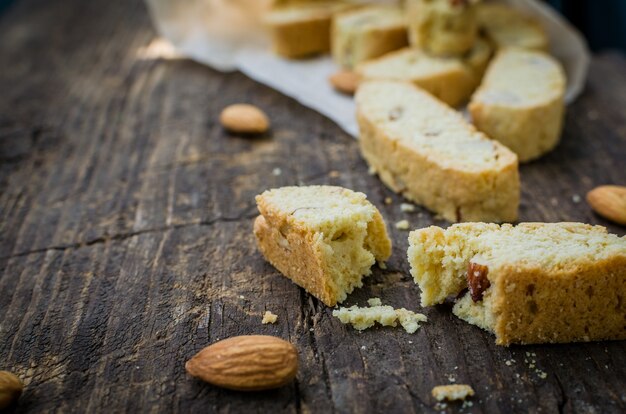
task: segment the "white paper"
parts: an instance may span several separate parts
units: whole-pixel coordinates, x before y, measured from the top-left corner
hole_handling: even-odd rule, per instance
[[[275,55],[270,50],[268,40],[260,26],[258,17],[270,4],[272,0],[146,0],[154,23],[160,35],[172,43],[180,54],[221,71],[239,70],[251,78],[275,89],[328,117],[355,138],[358,134],[353,99],[333,90],[328,81],[328,77],[339,69],[328,56],[302,60],[288,60]],[[567,75],[566,103],[571,103],[583,90],[590,60],[588,48],[581,34],[551,8],[535,0],[501,0],[537,17],[542,23],[550,39],[551,52],[563,65]]]

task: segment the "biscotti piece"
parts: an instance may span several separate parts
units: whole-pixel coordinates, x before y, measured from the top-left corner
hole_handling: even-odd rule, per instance
[[[406,20],[402,10],[398,7],[384,6],[370,6],[339,13],[334,16],[332,24],[332,55],[337,64],[347,69],[351,69],[357,64],[363,61],[375,58],[408,45],[406,26]]]
[[[362,287],[362,277],[371,274],[371,267],[376,261],[383,262],[391,255],[391,243],[382,217],[376,207],[366,200],[365,194],[334,186],[308,186],[304,187],[286,187],[266,191],[255,198],[261,215],[254,222],[254,231],[259,248],[266,259],[284,275],[329,306],[342,302],[355,287]]]
[[[491,48],[485,41],[479,39],[466,57],[436,57],[416,48],[407,48],[387,54],[379,58],[357,65],[356,72],[360,81],[375,80],[392,80],[409,82],[425,90],[444,102],[452,106],[457,106],[466,101],[479,83],[490,56]]]
[[[520,193],[517,156],[498,142],[489,139],[464,120],[461,114],[411,84],[391,81],[370,81],[362,84],[356,93],[357,117],[360,129],[359,143],[362,155],[387,186],[411,200],[439,214],[448,221],[490,221],[499,222],[516,220]]]
[[[461,55],[468,51],[472,48],[477,37],[477,24],[475,4],[475,0],[406,0],[406,8],[408,17],[409,39],[412,46],[418,47],[432,54],[440,56]]]
[[[626,238],[608,234],[606,228],[577,223],[524,223],[516,226],[481,223],[465,223],[452,226],[445,230],[435,226],[411,232],[409,239],[408,257],[412,275],[421,288],[421,304],[425,306],[441,303],[448,297],[458,297],[452,311],[460,318],[495,334],[497,344],[565,342],[611,339],[626,339]]]
[[[271,32],[273,51],[279,55],[289,58],[299,58],[330,51],[330,29],[332,14],[349,7],[344,3],[326,1],[328,2],[319,2],[299,3],[273,9],[264,16],[264,22]]]
[[[479,28],[494,44],[497,48],[510,47],[519,47],[529,49],[544,51],[548,51],[549,45],[548,38],[545,31],[539,22],[530,16],[526,15],[518,10],[503,4],[493,3],[482,3],[477,5],[477,17]]]
[[[533,160],[550,151],[558,144],[561,134],[565,109],[564,98],[566,83],[564,71],[558,61],[543,52],[512,48],[507,48],[500,51],[489,67],[480,87],[472,97],[468,108],[475,126],[491,138],[499,141],[516,153],[521,162]]]

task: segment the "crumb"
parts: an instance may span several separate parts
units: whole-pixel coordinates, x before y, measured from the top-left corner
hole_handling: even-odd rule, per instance
[[[309,330],[310,332],[314,332],[314,328],[310,328]]]
[[[462,408],[468,408],[473,406],[473,402],[468,400],[465,400],[463,403]]]
[[[387,266],[385,262],[378,262],[378,267],[383,270],[386,270],[387,268]]]
[[[410,225],[408,221],[406,220],[403,220],[396,222],[395,225],[396,228],[402,230],[408,230],[410,227]]]
[[[438,401],[442,401],[446,399],[450,401],[459,400],[465,400],[469,396],[473,396],[475,393],[472,387],[468,385],[464,384],[455,384],[453,385],[443,385],[434,387],[431,392],[433,397]]]
[[[401,203],[400,208],[402,212],[410,213],[415,212],[416,209],[414,205],[413,204],[405,203]]]
[[[452,375],[451,374],[448,378],[449,382],[453,383],[456,382],[456,378]]]
[[[511,366],[513,362],[510,360],[506,360],[505,363],[507,366]]]
[[[575,193],[572,197],[572,201],[575,203],[580,203],[582,199],[580,195],[576,194]]]
[[[278,316],[274,314],[270,311],[266,311],[263,316],[262,320],[262,324],[273,324],[277,322]]]
[[[392,204],[393,201],[391,197],[386,197],[384,200],[385,204],[389,205]]]
[[[373,298],[368,299],[368,305],[373,307],[374,306],[381,306],[382,304],[382,303],[380,299],[375,297]]]
[[[336,178],[340,176],[340,173],[338,171],[334,170],[333,170],[331,171],[330,171],[328,175],[332,178]]]
[[[239,295],[239,299],[245,299],[244,295]]]
[[[280,176],[282,174],[282,170],[279,168],[274,168],[272,172],[273,175],[276,176]]]
[[[408,341],[409,344],[413,344],[413,341]]]
[[[353,306],[348,308],[341,308],[334,310],[332,314],[336,317],[344,324],[350,324],[360,332],[371,327],[377,322],[381,325],[396,327],[398,322],[404,328],[407,333],[415,333],[419,327],[419,323],[427,321],[426,315],[412,312],[404,308],[396,309],[390,306],[379,306],[363,307]]]
[[[376,169],[372,166],[370,166],[368,170],[368,174],[373,176],[374,175],[377,173]]]
[[[538,374],[540,378],[544,379],[547,378],[547,373],[542,371],[541,370]]]
[[[366,350],[366,348],[363,344],[363,347],[362,345],[360,349],[362,350]]]

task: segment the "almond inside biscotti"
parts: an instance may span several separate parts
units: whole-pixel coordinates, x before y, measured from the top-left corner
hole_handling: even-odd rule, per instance
[[[517,226],[480,223],[465,223],[452,226],[445,230],[438,227],[431,227],[412,232],[409,238],[408,256],[412,275],[421,288],[421,305],[426,306],[442,303],[447,298],[455,298],[453,313],[460,318],[495,334],[499,344],[579,341],[626,338],[626,327],[622,324],[626,314],[623,295],[626,290],[626,237],[621,238],[607,233],[605,228],[576,223],[524,223]]]

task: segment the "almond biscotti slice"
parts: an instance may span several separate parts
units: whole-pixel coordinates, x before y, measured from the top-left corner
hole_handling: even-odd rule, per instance
[[[421,305],[428,306],[443,302],[448,296],[457,297],[453,312],[460,318],[495,334],[497,344],[588,341],[607,339],[626,339],[626,238],[608,234],[606,228],[578,223],[523,223],[516,226],[481,223],[464,223],[451,226],[446,230],[434,226],[412,232],[409,237],[408,257],[412,275],[421,288]]]
[[[533,18],[516,9],[506,5],[492,2],[493,3],[481,3],[477,5],[477,18],[479,27],[494,44],[496,48],[511,47],[518,47],[535,50],[544,51],[548,51],[549,45],[548,38],[545,31],[539,22]]]
[[[477,37],[478,28],[476,16],[476,1],[472,0],[405,0],[408,18],[409,38],[411,45],[422,49],[432,54],[440,56],[448,56],[461,55],[467,52],[472,48]]]
[[[255,198],[261,215],[254,222],[254,232],[259,248],[266,259],[284,275],[329,306],[343,301],[354,288],[362,286],[362,277],[371,274],[371,267],[376,261],[383,262],[391,255],[391,243],[381,214],[366,198],[365,194],[334,186],[306,186],[302,187],[286,187],[266,191]]]
[[[426,92],[410,84],[390,81],[370,81],[362,84],[356,93],[357,117],[360,129],[359,143],[362,155],[384,183],[393,190],[439,214],[449,221],[488,221],[499,222],[516,220],[520,194],[520,189],[517,156],[500,143],[489,139],[464,120],[461,114],[439,101]]]
[[[360,82],[370,80],[392,80],[409,82],[425,90],[444,102],[452,106],[457,106],[466,101],[477,86],[487,65],[492,50],[485,41],[479,39],[466,57],[439,57],[433,56],[417,48],[406,48],[360,64],[355,69]]]
[[[273,9],[264,16],[263,21],[271,32],[272,46],[275,53],[288,58],[299,58],[330,51],[330,31],[332,14],[353,6],[341,2],[323,1],[307,2],[291,4]]]
[[[533,160],[550,151],[558,144],[561,134],[565,109],[564,98],[566,86],[565,75],[560,63],[546,53],[516,48],[508,48],[501,50],[489,66],[482,83],[472,98],[468,107],[475,126],[491,138],[499,141],[516,153],[521,162]]]
[[[332,56],[337,64],[347,69],[351,69],[356,65],[361,62],[381,56],[387,53],[404,47],[408,45],[406,21],[402,8],[391,6],[368,6],[336,14],[333,18],[331,39],[332,45]]]

